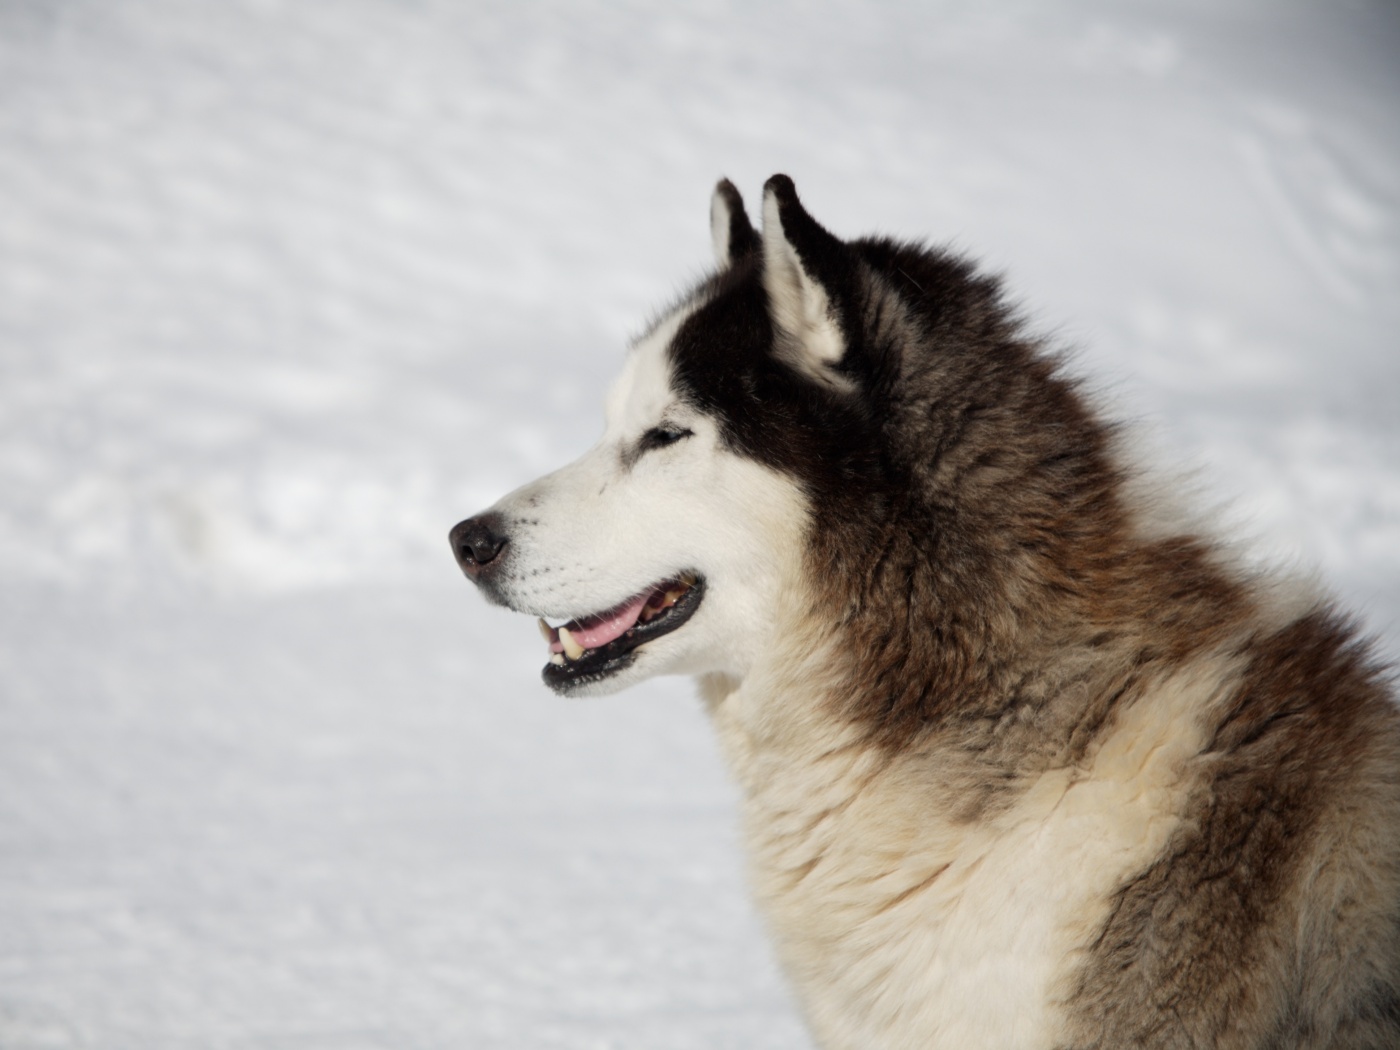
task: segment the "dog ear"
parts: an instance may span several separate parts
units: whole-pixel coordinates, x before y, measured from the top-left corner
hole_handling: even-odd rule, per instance
[[[739,192],[732,182],[726,178],[721,180],[716,186],[712,197],[710,213],[711,234],[716,261],[721,270],[730,267],[746,256],[758,251],[760,246],[759,238],[749,219]]]
[[[850,248],[815,221],[802,207],[791,179],[778,173],[765,183],[762,232],[763,278],[777,340],[777,352],[800,371],[819,382],[839,390],[852,390],[852,379],[838,370],[849,345],[840,317],[840,290],[849,287],[854,264]]]

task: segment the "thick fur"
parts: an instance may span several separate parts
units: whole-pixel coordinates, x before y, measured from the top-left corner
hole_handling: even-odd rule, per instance
[[[1386,681],[1348,621],[1306,588],[1245,571],[1205,535],[1163,528],[1131,494],[1139,489],[1108,426],[1004,302],[997,282],[952,255],[878,238],[841,242],[809,216],[784,175],[766,184],[760,235],[728,181],[715,193],[710,222],[719,269],[639,339],[610,398],[604,440],[580,461],[509,496],[483,517],[501,554],[471,570],[490,598],[526,612],[571,618],[606,609],[683,570],[705,579],[704,601],[688,623],[640,648],[625,669],[571,691],[604,692],[657,673],[694,673],[742,792],[754,887],[818,1043],[833,1048],[1400,1048],[1400,722]]]

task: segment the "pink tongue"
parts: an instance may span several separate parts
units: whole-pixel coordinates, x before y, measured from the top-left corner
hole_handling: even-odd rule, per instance
[[[650,595],[645,593],[628,600],[617,608],[579,622],[577,626],[568,628],[576,641],[586,649],[597,648],[619,637],[635,625]]]

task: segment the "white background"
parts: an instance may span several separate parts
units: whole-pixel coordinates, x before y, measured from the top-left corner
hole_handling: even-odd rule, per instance
[[[1393,655],[1400,616],[1400,12],[1380,0],[1045,4],[519,3],[12,0],[0,5],[0,1049],[802,1048],[808,1045],[744,892],[731,789],[686,682],[655,682],[617,699],[565,703],[537,683],[543,648],[530,621],[487,608],[458,575],[444,539],[450,525],[594,441],[602,389],[643,320],[709,264],[708,192],[726,174],[755,202],[764,177],[788,171],[815,216],[840,235],[884,232],[953,242],[1001,271],[1039,328],[1078,352],[1076,368],[1127,418],[1147,426],[1160,464],[1199,471],[1201,494],[1271,557],[1318,569]]]

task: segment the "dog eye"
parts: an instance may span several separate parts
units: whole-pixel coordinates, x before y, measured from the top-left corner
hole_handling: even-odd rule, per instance
[[[670,445],[692,435],[691,430],[664,424],[645,431],[640,440],[638,448],[639,452],[644,452]]]

